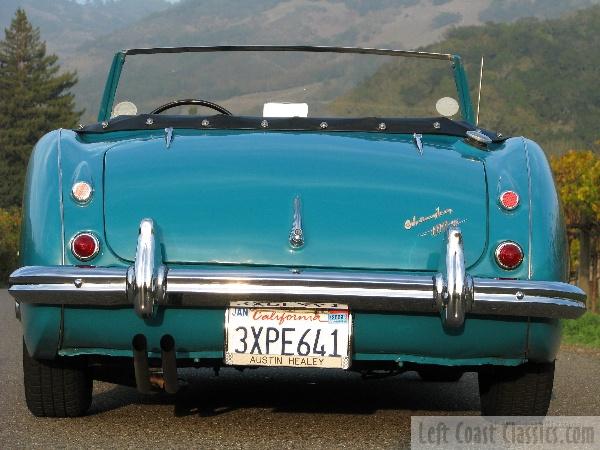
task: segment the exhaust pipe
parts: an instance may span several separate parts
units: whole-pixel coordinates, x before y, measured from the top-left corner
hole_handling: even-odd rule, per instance
[[[162,365],[164,384],[164,388],[167,393],[174,394],[178,391],[179,388],[178,383],[176,357],[175,344],[174,338],[169,335],[164,335],[161,339],[160,344],[162,356]]]
[[[146,337],[142,334],[136,334],[132,340],[133,354],[133,358],[136,384],[138,391],[142,393],[147,393],[151,392],[150,375],[147,352],[147,342]]]

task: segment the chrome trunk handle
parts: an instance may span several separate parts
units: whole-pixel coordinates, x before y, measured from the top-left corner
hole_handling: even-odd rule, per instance
[[[304,234],[302,224],[302,205],[300,196],[296,196],[294,199],[294,210],[292,228],[290,232],[289,238],[289,242],[293,250],[301,248],[304,244]]]

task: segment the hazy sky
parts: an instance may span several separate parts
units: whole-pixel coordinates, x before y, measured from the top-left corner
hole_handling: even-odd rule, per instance
[[[74,0],[78,3],[83,4],[91,0]],[[164,0],[170,3],[176,3],[180,1],[181,0]],[[121,1],[128,1],[126,0],[118,0]]]

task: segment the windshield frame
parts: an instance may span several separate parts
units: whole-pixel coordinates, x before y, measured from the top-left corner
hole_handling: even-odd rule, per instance
[[[159,47],[126,49],[118,52],[114,55],[105,86],[98,115],[98,122],[106,121],[110,119],[115,96],[127,55],[178,53],[238,52],[301,52],[365,54],[445,60],[450,62],[458,97],[462,120],[473,125],[475,118],[468,85],[467,76],[460,56],[455,54],[427,52],[411,50],[399,50],[371,48],[323,46],[288,45],[222,45],[218,46]]]

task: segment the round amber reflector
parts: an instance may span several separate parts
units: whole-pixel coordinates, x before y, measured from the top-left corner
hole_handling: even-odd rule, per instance
[[[511,270],[517,268],[521,263],[523,259],[523,252],[521,248],[517,243],[511,241],[507,241],[500,244],[496,249],[495,255],[498,265],[504,269]]]
[[[519,204],[519,196],[516,192],[512,191],[506,191],[501,194],[499,199],[501,205],[504,209],[511,210],[515,209]]]
[[[88,182],[80,181],[73,184],[71,193],[73,197],[77,202],[82,203],[86,203],[90,200],[93,191],[92,187]]]
[[[71,248],[72,252],[79,260],[86,261],[91,259],[97,255],[99,251],[99,241],[93,234],[89,233],[80,233],[73,238],[71,242]]]

